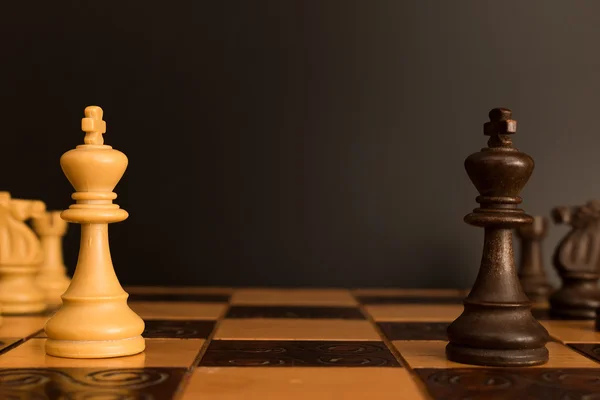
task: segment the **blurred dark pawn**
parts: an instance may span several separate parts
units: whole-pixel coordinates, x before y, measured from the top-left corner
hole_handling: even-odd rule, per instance
[[[535,216],[533,224],[519,226],[515,231],[520,241],[521,247],[521,253],[519,273],[519,278],[524,291],[531,301],[535,303],[542,303],[547,301],[553,289],[548,280],[543,264],[542,241],[547,236],[549,223],[547,218],[540,216]]]

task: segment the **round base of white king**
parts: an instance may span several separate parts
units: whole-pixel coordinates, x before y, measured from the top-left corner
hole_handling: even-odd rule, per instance
[[[91,359],[119,357],[139,354],[145,350],[145,340],[140,336],[130,338],[117,340],[95,341],[75,341],[47,339],[45,347],[46,353],[51,356],[67,358],[87,358]]]

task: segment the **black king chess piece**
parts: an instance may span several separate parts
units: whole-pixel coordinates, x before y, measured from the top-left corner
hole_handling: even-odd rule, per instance
[[[553,264],[562,279],[562,287],[550,297],[550,312],[553,317],[568,319],[596,319],[596,311],[600,306],[600,290],[597,285],[600,275],[600,201],[590,201],[584,205],[573,207],[557,207],[552,210],[552,215],[555,222],[570,225],[571,229],[558,245],[553,256]]]
[[[480,194],[476,200],[481,206],[465,217],[465,223],[484,228],[484,245],[479,273],[471,291],[464,301],[464,312],[447,328],[449,343],[446,348],[447,358],[452,361],[468,364],[491,366],[527,366],[543,364],[548,361],[548,351],[545,346],[549,339],[548,333],[531,314],[531,303],[522,288],[518,278],[513,254],[512,232],[516,227],[533,223],[533,218],[517,207],[521,202],[519,194],[533,172],[534,162],[532,158],[513,147],[510,136],[516,132],[516,121],[511,119],[511,110],[498,108],[489,112],[490,122],[484,123],[484,134],[490,136],[487,147],[465,159],[465,167],[469,177]]]
[[[521,253],[519,275],[520,280],[523,290],[531,301],[540,303],[547,301],[553,289],[548,281],[543,264],[542,241],[546,236],[548,231],[548,219],[542,216],[534,216],[534,220],[532,224],[517,226],[516,232],[521,244]]]

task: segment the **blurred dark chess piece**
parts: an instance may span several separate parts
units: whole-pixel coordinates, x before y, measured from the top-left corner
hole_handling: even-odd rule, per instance
[[[542,240],[546,237],[548,230],[548,219],[541,216],[534,216],[534,220],[532,224],[518,226],[516,232],[521,244],[521,252],[519,276],[522,287],[525,293],[532,302],[540,303],[547,301],[553,288],[548,281],[543,265]]]
[[[517,207],[521,203],[520,192],[527,182],[534,168],[533,158],[513,147],[510,136],[516,132],[516,121],[511,120],[511,110],[499,108],[489,112],[490,121],[484,125],[484,134],[490,136],[487,147],[465,159],[465,167],[469,177],[480,194],[476,200],[481,206],[465,217],[465,223],[484,228],[484,243],[482,259],[478,276],[470,293],[464,301],[464,312],[447,328],[449,343],[446,348],[447,358],[452,361],[469,364],[506,367],[539,365],[548,361],[548,351],[545,346],[549,338],[547,331],[531,314],[531,303],[520,284],[514,260],[512,231],[519,226],[533,223],[533,218]]]
[[[567,319],[596,319],[596,311],[600,306],[600,290],[597,285],[600,275],[599,263],[600,259],[600,201],[590,201],[584,205],[575,207],[557,207],[552,210],[553,219],[558,224],[569,224],[572,228],[558,245],[553,256],[553,264],[562,279],[562,287],[550,296],[550,311],[552,316]]]

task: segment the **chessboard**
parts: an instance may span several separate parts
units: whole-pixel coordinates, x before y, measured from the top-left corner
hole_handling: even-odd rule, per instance
[[[523,368],[479,367],[449,362],[445,356],[446,328],[462,311],[462,300],[467,293],[463,290],[343,289],[208,288],[192,287],[166,288],[128,287],[129,306],[145,320],[146,352],[134,356],[103,359],[70,359],[47,356],[44,351],[44,325],[50,314],[31,316],[5,316],[0,327],[0,399],[205,399],[209,400],[300,399],[375,399],[379,400],[464,399],[597,399],[600,393],[600,333],[594,330],[594,320],[552,320],[546,304],[536,304],[533,313],[551,334],[552,341],[547,344],[550,354],[549,363],[540,366]]]

